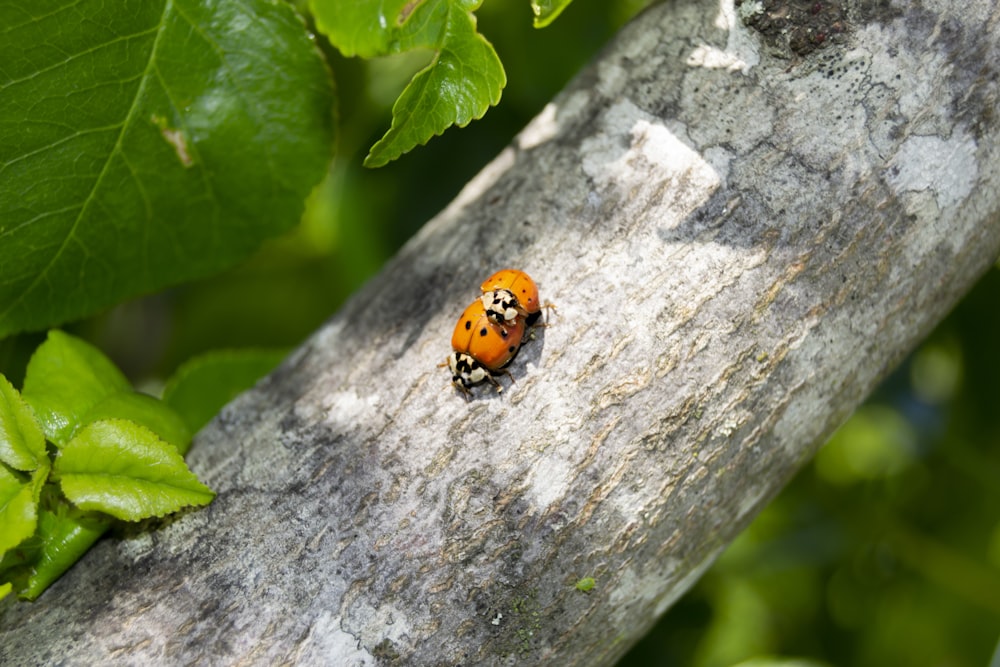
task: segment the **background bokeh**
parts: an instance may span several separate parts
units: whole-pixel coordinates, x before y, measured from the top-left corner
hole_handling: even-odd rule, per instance
[[[995,389],[1000,373],[1000,276],[995,268],[847,423],[830,442],[623,661],[623,665],[721,666],[739,664],[987,666],[1000,638],[1000,393]],[[392,101],[428,53],[363,62],[328,52],[340,93],[338,154],[325,181],[314,192],[301,225],[292,234],[268,243],[252,259],[225,274],[128,303],[66,329],[98,344],[142,387],[155,392],[169,374],[191,356],[211,349],[241,347],[293,347],[319,326],[425,222],[448,203],[469,178],[496,154],[644,3],[634,0],[576,0],[549,29],[534,31],[527,0],[491,0],[477,13],[480,29],[496,47],[510,80],[500,105],[465,129],[453,129],[385,168],[372,171],[359,166],[367,150],[388,127]],[[19,386],[27,357],[45,334],[31,334],[0,341],[0,370]]]

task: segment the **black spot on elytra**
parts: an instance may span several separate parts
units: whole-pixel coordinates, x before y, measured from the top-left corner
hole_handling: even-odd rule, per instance
[[[472,325],[472,321],[470,320],[466,320],[465,324],[465,328],[467,331],[471,329]]]
[[[479,332],[480,337],[484,337],[488,335],[488,328],[486,327],[482,327]]]

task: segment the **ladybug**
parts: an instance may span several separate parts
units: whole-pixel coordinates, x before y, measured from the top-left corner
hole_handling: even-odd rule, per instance
[[[504,368],[516,355],[525,332],[525,322],[521,317],[506,326],[498,326],[492,322],[481,299],[477,299],[467,307],[457,322],[452,338],[453,353],[449,356],[447,364],[452,372],[454,386],[466,395],[470,395],[469,387],[485,380],[491,382],[500,393],[503,386],[493,377],[494,373],[510,374]]]
[[[536,322],[541,313],[542,308],[536,283],[525,272],[515,269],[502,269],[485,280],[480,288],[483,293],[481,300],[491,320],[503,326],[513,326],[518,315],[523,318],[526,325],[531,326]]]

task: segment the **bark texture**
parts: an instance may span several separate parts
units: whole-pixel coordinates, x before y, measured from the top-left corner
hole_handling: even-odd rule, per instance
[[[369,284],[268,379],[229,406],[197,439],[190,458],[195,471],[220,493],[212,505],[150,533],[105,540],[35,604],[6,604],[0,616],[0,663],[443,665],[610,665],[686,589],[891,368],[934,326],[999,254],[998,81],[1000,10],[992,0],[854,2],[812,15],[818,23],[763,36],[743,23],[775,28],[763,4],[680,0],[646,11]],[[487,274],[506,265],[528,270],[559,311],[522,350],[510,369],[517,381],[499,396],[485,386],[468,402],[450,388],[443,361],[454,323]],[[574,587],[585,576],[597,583],[587,594]]]

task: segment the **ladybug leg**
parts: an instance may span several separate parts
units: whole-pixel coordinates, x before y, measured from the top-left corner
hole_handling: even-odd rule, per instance
[[[492,384],[493,384],[498,394],[503,392],[503,388],[501,384],[491,375],[487,375],[485,379]]]
[[[489,381],[493,383],[496,388],[497,393],[502,393],[503,389],[502,385],[496,379],[495,375],[504,375],[508,377],[513,385],[515,381],[514,377],[506,367],[493,372],[494,375],[488,376]]]
[[[551,302],[544,302],[542,305],[540,310],[532,315],[532,320],[527,323],[534,327],[544,327],[548,326],[550,317],[550,311],[557,311],[557,307]],[[540,322],[538,321],[544,310],[544,321]]]
[[[467,402],[469,402],[471,394],[471,391],[463,386],[460,382],[454,382],[454,380],[451,384],[452,388],[460,391]]]

